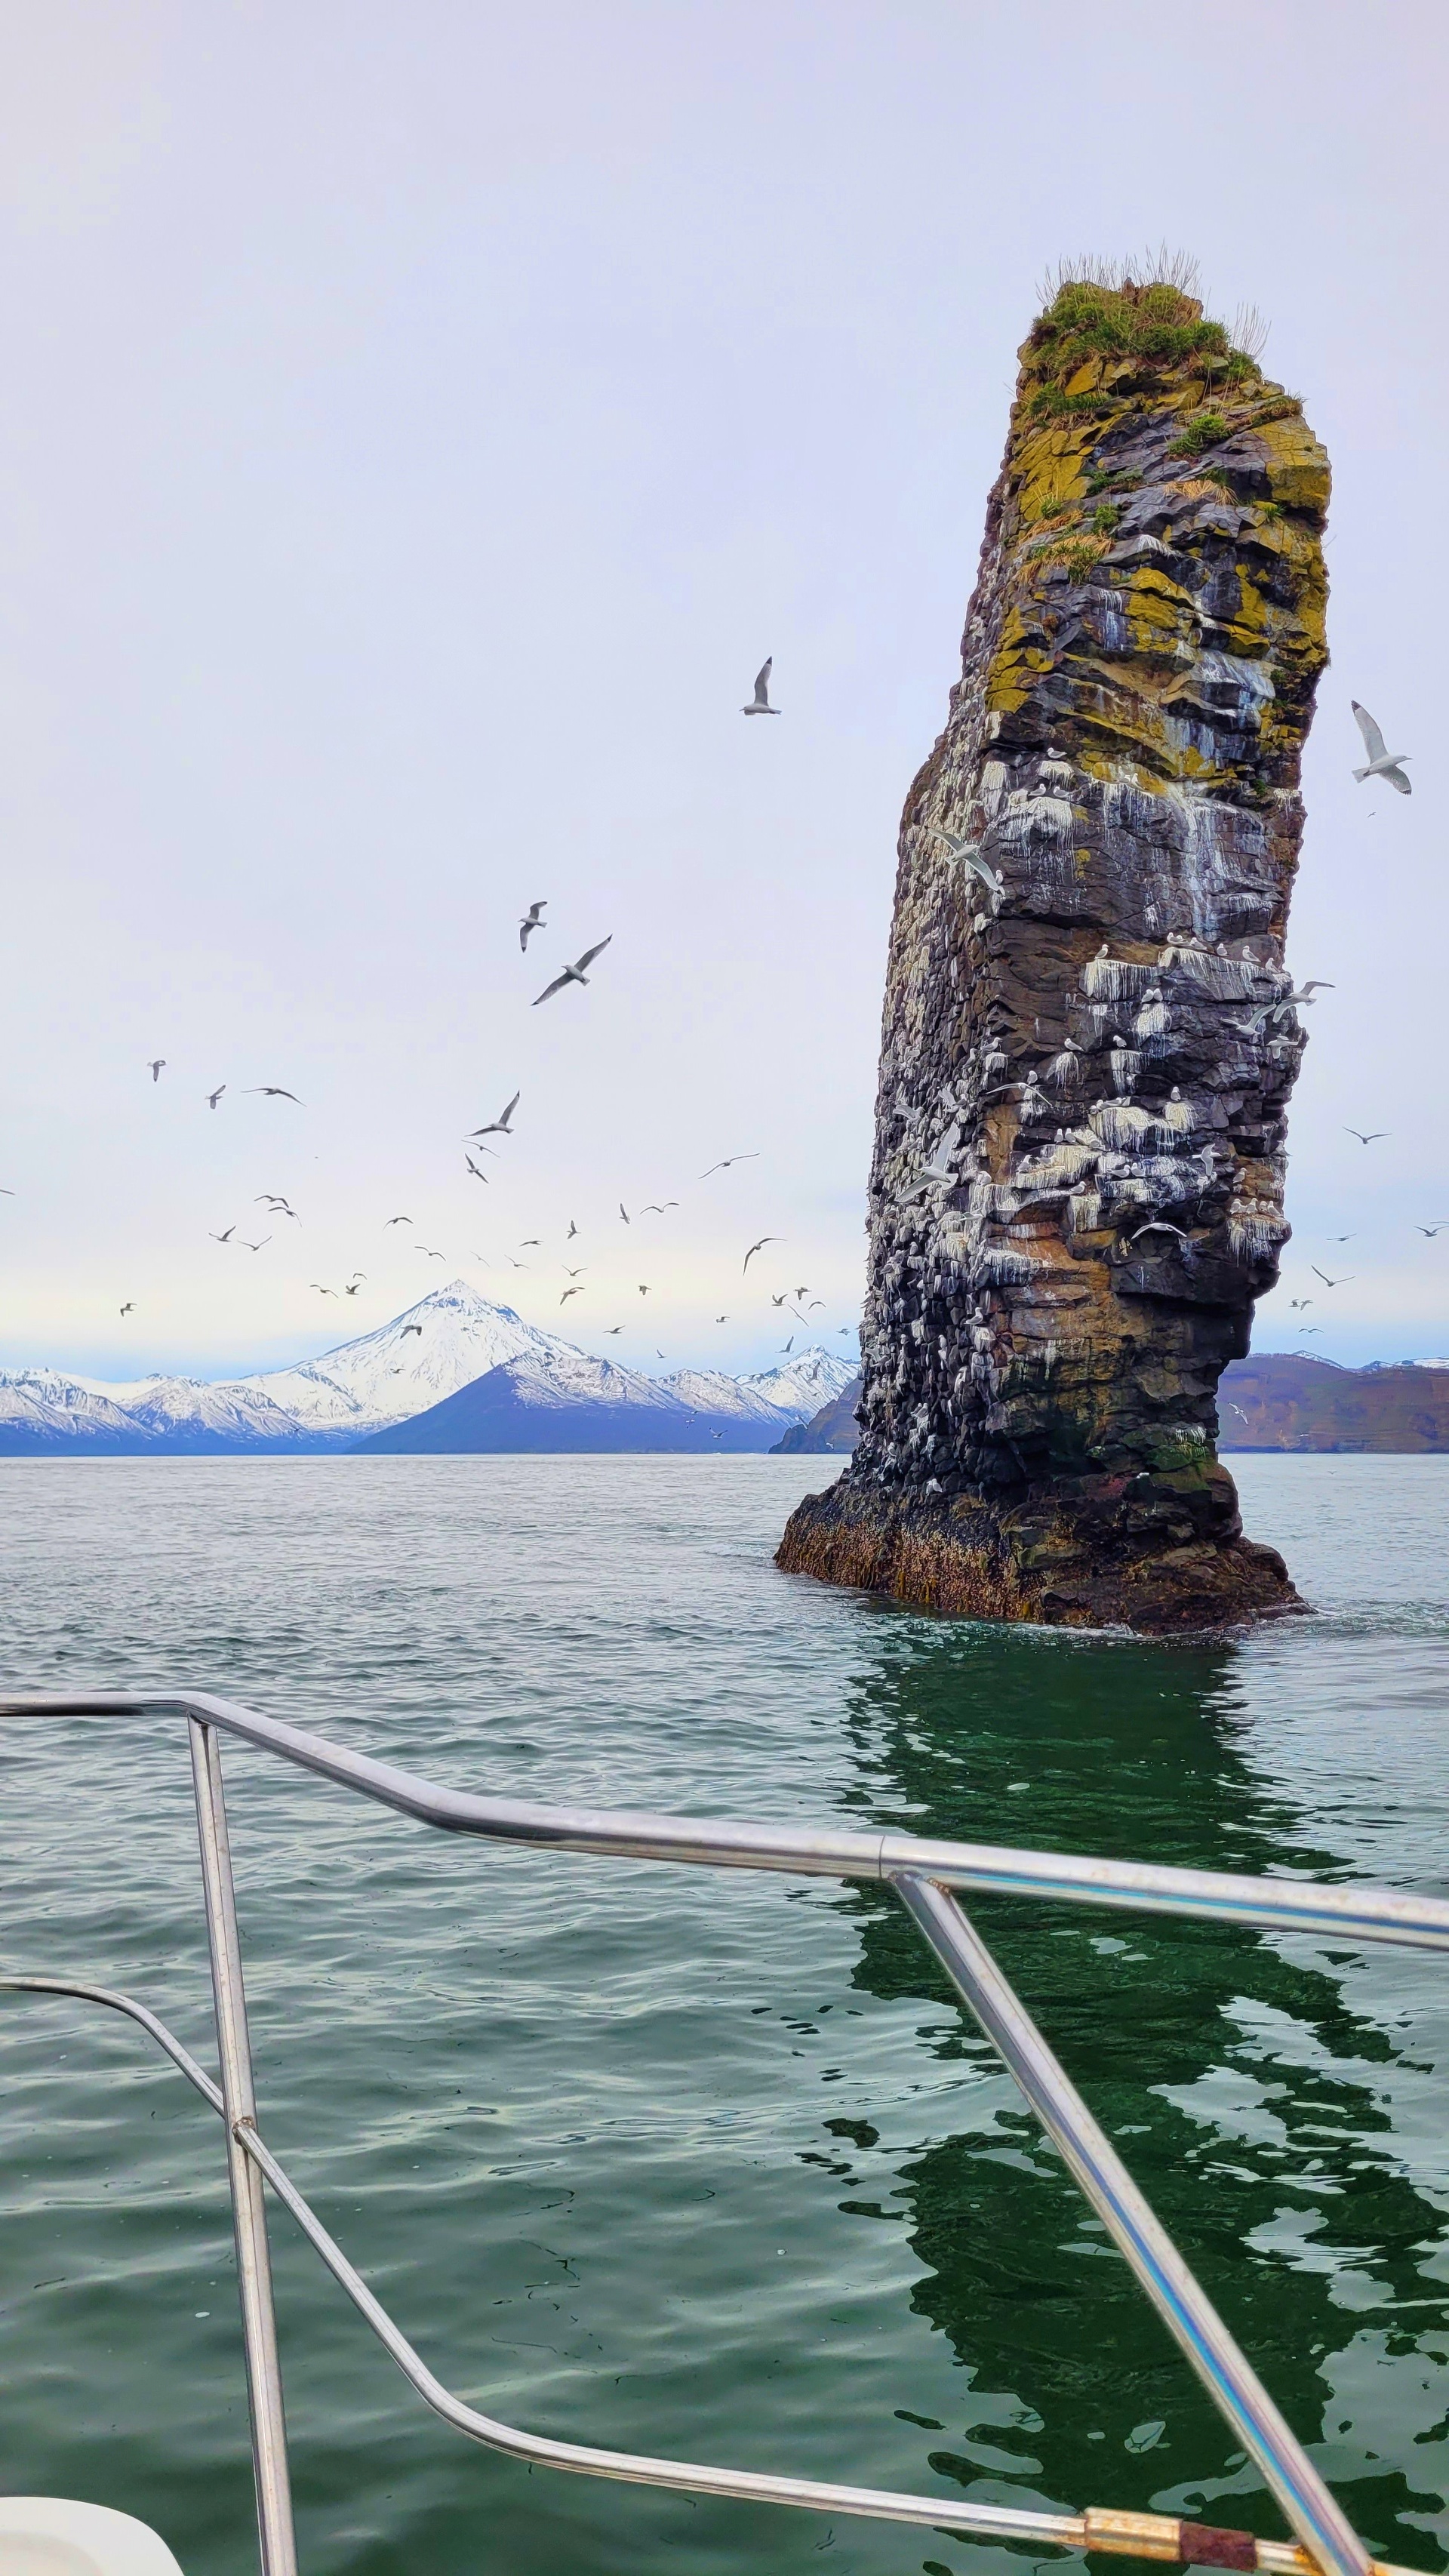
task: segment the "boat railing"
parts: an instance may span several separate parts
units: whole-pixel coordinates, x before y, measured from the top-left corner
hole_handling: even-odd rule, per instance
[[[294,2576],[297,2565],[264,2190],[272,2190],[414,2388],[445,2422],[476,2441],[531,2464],[640,2485],[936,2528],[954,2535],[1296,2576],[1366,2576],[1378,2566],[1056,2058],[960,1902],[961,1891],[1208,1919],[1258,1931],[1449,1950],[1449,1901],[1404,1893],[833,1828],[749,1823],[521,1802],[453,1790],[286,1723],[211,1696],[97,1693],[0,1698],[0,1715],[179,1718],[189,1730],[220,2076],[216,2082],[142,2001],[76,1978],[4,1974],[0,1986],[89,2000],[127,2015],[149,2033],[224,2122],[235,2234],[262,2576]],[[1094,2507],[1059,2514],[643,2455],[533,2434],[478,2411],[446,2388],[414,2349],[265,2143],[258,2121],[221,1763],[222,1736],[231,1735],[437,1829],[545,1850],[886,1884],[906,1909],[1281,2509],[1294,2539],[1278,2541],[1162,2515]]]

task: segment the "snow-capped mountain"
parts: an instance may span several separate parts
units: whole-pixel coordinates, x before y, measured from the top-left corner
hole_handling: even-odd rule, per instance
[[[430,1294],[385,1325],[310,1361],[243,1380],[215,1393],[268,1399],[308,1433],[366,1433],[418,1414],[503,1362],[528,1356],[544,1361],[574,1354],[570,1344],[524,1323],[512,1309],[492,1304],[460,1278]]]
[[[47,1367],[0,1373],[0,1447],[50,1445],[55,1439],[75,1439],[86,1444],[106,1443],[129,1432],[132,1418],[108,1391]]]
[[[414,1445],[391,1435],[404,1425],[419,1425],[418,1446],[445,1448],[766,1448],[793,1422],[807,1420],[852,1375],[849,1366],[824,1349],[805,1352],[782,1367],[740,1381],[707,1369],[656,1381],[588,1355],[455,1279],[381,1327],[304,1363],[218,1384],[170,1375],[111,1385],[48,1368],[0,1372],[0,1453],[80,1449],[116,1453],[350,1449],[385,1434],[388,1448]]]
[[[561,1345],[507,1359],[422,1413],[372,1435],[359,1445],[367,1450],[393,1453],[574,1452],[760,1452],[774,1447],[785,1432],[816,1410],[813,1393],[783,1409],[754,1387],[715,1371],[683,1371],[657,1381]],[[813,1353],[811,1375],[826,1386],[839,1368],[831,1354]]]
[[[784,1418],[781,1408],[755,1389],[719,1370],[679,1370],[659,1382],[675,1399],[695,1414],[778,1423]]]
[[[823,1405],[833,1400],[859,1373],[859,1354],[853,1350],[848,1358],[817,1345],[795,1355],[773,1369],[744,1377],[738,1382],[742,1389],[750,1390],[793,1419],[808,1420]]]
[[[296,1441],[298,1421],[253,1384],[213,1384],[175,1375],[119,1384],[80,1380],[95,1400],[121,1412],[127,1424],[160,1439],[244,1446]]]
[[[565,1452],[698,1452],[715,1444],[760,1449],[770,1444],[770,1433],[752,1422],[728,1441],[723,1426],[690,1411],[663,1385],[610,1362],[568,1350],[558,1353],[531,1352],[500,1364],[418,1416],[372,1435],[359,1446],[370,1452],[404,1453]]]
[[[830,1401],[857,1373],[856,1366],[819,1346],[795,1356],[787,1365],[737,1379],[715,1370],[680,1370],[659,1382],[695,1411],[765,1421],[784,1419],[787,1423],[810,1419],[823,1403]]]

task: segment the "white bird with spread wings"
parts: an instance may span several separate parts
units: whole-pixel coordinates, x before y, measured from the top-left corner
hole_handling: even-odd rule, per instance
[[[1005,890],[1002,878],[980,855],[979,846],[969,842],[966,837],[952,834],[938,827],[933,835],[967,871],[974,874],[998,904]]]
[[[1411,756],[1387,753],[1383,733],[1374,718],[1356,701],[1352,701],[1352,710],[1362,736],[1367,756],[1366,764],[1353,771],[1355,780],[1361,782],[1370,777],[1381,776],[1404,796],[1412,793],[1411,783],[1404,773],[1402,764]]]
[[[610,943],[611,935],[589,949],[574,964],[566,964],[563,970],[536,999],[534,1007],[572,983],[583,985],[589,981],[586,970]]]
[[[741,710],[747,715],[778,715],[781,711],[769,704],[768,692],[773,656],[769,656],[757,673],[754,683],[754,695],[752,701]]]

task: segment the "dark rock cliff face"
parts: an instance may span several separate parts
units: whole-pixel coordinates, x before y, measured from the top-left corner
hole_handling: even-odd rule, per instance
[[[1246,1349],[1253,1302],[1274,1280],[1282,1240],[1286,1107],[1305,1037],[1282,956],[1302,822],[1298,770],[1324,647],[1326,458],[1291,401],[1174,287],[1065,287],[1029,337],[947,726],[905,804],[886,994],[871,1199],[860,1443],[846,1476],[792,1515],[779,1564],[967,1615],[1169,1630],[1219,1624],[1295,1606],[1282,1559],[1242,1538],[1234,1489],[1214,1450],[1217,1378]]]

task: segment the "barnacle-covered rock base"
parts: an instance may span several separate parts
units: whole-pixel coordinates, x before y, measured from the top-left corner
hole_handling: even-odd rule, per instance
[[[1172,1631],[1230,1624],[1300,1606],[1280,1556],[1243,1539],[1233,1483],[1214,1453],[1218,1375],[1247,1350],[1253,1303],[1274,1282],[1284,1239],[1285,1112],[1306,1034],[1282,955],[1301,830],[1300,761],[1324,650],[1327,459],[1292,400],[1175,286],[1065,285],[1029,335],[946,729],[909,793],[902,825],[877,1106],[859,1449],[837,1485],[801,1504],[784,1534],[779,1565],[961,1615]]]

